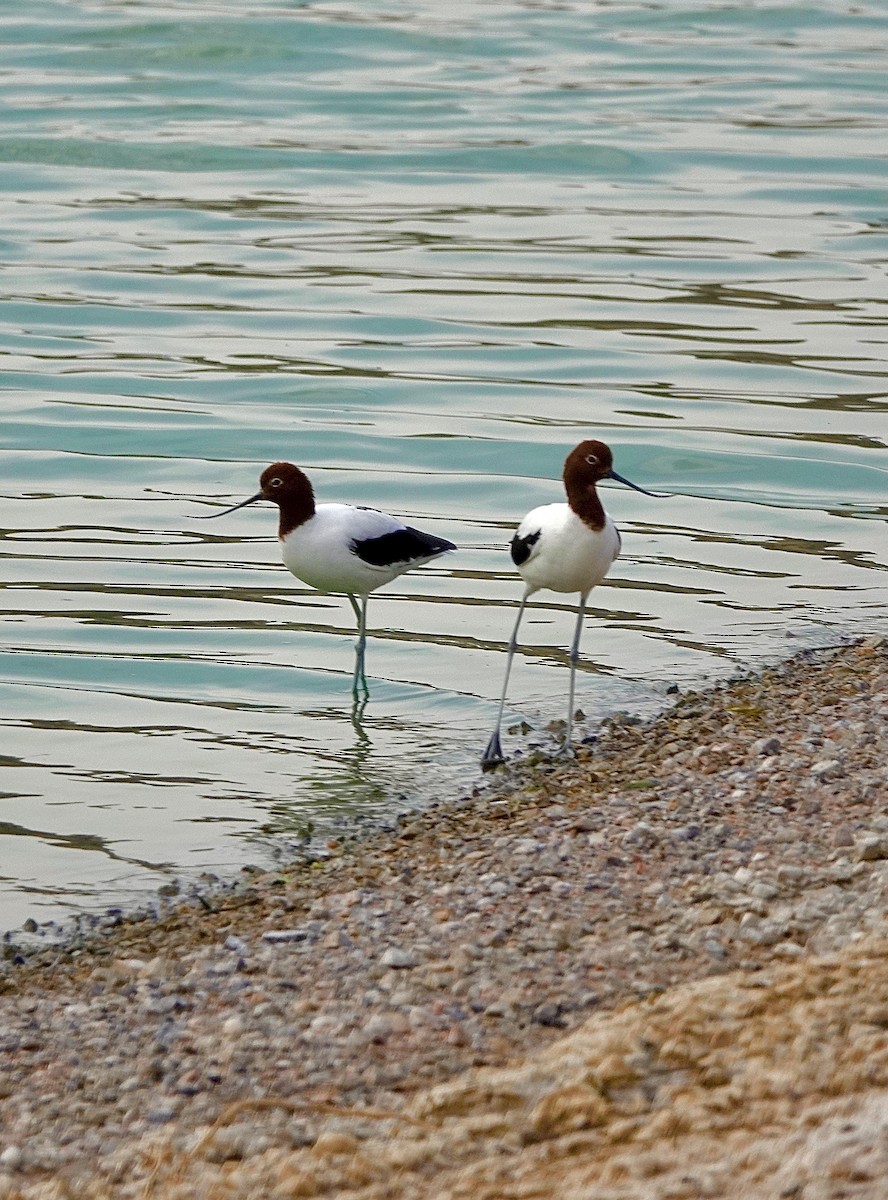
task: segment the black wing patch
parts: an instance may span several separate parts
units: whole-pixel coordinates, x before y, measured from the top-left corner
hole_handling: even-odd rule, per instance
[[[539,539],[541,534],[540,530],[521,537],[516,533],[513,537],[510,544],[510,551],[512,560],[516,566],[521,566],[527,561],[530,556],[533,547]]]
[[[373,566],[386,567],[428,559],[457,548],[452,542],[410,527],[406,527],[374,538],[355,540],[352,544],[352,549],[363,562]]]

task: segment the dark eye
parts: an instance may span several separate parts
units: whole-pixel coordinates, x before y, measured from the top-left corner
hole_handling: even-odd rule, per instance
[[[282,486],[283,480],[279,477],[274,477],[270,482],[270,487],[276,488]]]
[[[590,465],[596,466],[599,465],[599,461],[598,457],[593,454],[586,455],[585,461]]]

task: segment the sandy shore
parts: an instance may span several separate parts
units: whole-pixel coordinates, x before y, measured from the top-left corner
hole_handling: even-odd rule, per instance
[[[0,976],[0,1198],[295,1197],[545,1197],[638,1200],[884,1197],[888,1189],[888,644],[872,642],[811,654],[711,692],[681,696],[670,711],[646,725],[616,718],[573,764],[527,764],[497,773],[468,797],[445,803],[355,847],[332,847],[329,861],[256,878],[236,893],[183,904],[158,921],[126,921],[91,942],[5,968]]]

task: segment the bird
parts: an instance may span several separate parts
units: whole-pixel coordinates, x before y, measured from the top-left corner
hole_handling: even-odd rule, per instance
[[[353,688],[355,698],[368,691],[365,669],[367,606],[369,594],[408,571],[457,549],[455,543],[415,528],[380,510],[343,503],[316,503],[311,481],[299,467],[284,461],[272,463],[260,474],[260,490],[252,497],[205,519],[223,516],[261,500],[269,500],[279,508],[279,536],[283,563],[296,578],[323,593],[344,593],[348,598],[358,623]]]
[[[614,471],[612,450],[599,439],[587,439],[578,444],[566,458],[562,475],[568,502],[547,504],[534,509],[523,518],[510,543],[511,558],[526,584],[508,648],[505,675],[495,728],[488,742],[481,761],[482,768],[488,769],[504,762],[500,733],[513,657],[517,646],[518,632],[528,599],[540,589],[579,594],[577,618],[570,653],[570,674],[566,736],[557,753],[571,757],[576,667],[586,602],[590,591],[604,579],[620,552],[622,537],[603,507],[595,486],[600,482],[612,479],[646,495],[660,497],[660,493],[648,492]]]

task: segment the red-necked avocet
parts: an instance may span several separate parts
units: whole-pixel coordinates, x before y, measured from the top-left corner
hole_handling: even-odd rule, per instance
[[[357,618],[357,638],[353,690],[356,697],[360,688],[367,691],[364,663],[366,639],[367,602],[370,593],[408,571],[457,548],[452,542],[412,527],[386,513],[368,507],[337,503],[316,504],[311,482],[300,468],[288,462],[275,462],[262,472],[258,494],[211,517],[220,517],[263,499],[277,504],[280,513],[279,532],[284,566],[298,579],[321,592],[346,594]]]
[[[657,496],[614,472],[611,448],[597,440],[584,440],[567,456],[562,474],[568,503],[553,503],[535,508],[523,519],[510,543],[511,557],[526,583],[508,649],[505,675],[496,724],[481,761],[488,768],[503,762],[500,733],[510,673],[520,625],[528,598],[540,589],[579,594],[578,614],[571,648],[567,732],[559,753],[572,754],[572,728],[574,709],[575,675],[585,607],[589,592],[604,579],[620,551],[621,541],[617,528],[604,510],[596,489],[599,481],[613,479],[647,495]]]

